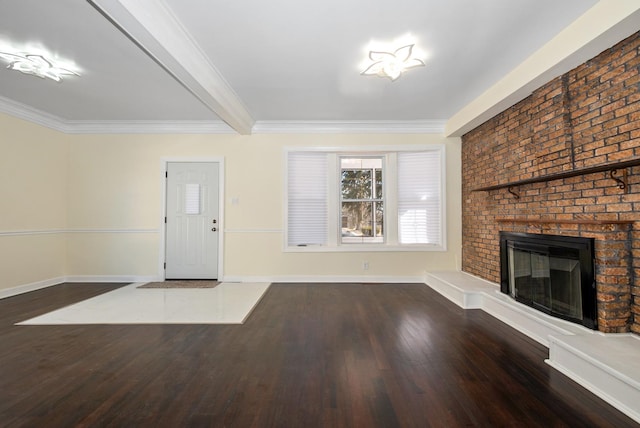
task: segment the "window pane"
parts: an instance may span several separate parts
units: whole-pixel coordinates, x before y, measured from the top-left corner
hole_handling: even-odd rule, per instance
[[[373,221],[371,213],[372,213],[372,202],[342,202],[343,236],[345,233],[345,227],[349,232],[349,236],[371,236],[371,233]]]
[[[372,202],[342,202],[342,243],[362,243],[383,242],[383,216],[382,203]]]
[[[376,169],[375,172],[375,195],[374,197],[378,199],[382,199],[383,197],[383,183],[382,170],[380,169]]]
[[[384,214],[384,207],[383,202],[377,202],[373,205],[375,205],[375,236],[381,237],[383,236]]]
[[[200,184],[196,183],[186,183],[185,186],[185,214],[195,215],[200,214],[200,194],[201,196],[200,188]]]
[[[342,198],[346,200],[353,200],[370,199],[372,196],[372,170],[342,170]]]

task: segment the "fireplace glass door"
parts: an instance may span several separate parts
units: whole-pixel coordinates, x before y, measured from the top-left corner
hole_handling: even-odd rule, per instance
[[[593,238],[586,238],[546,235],[500,232],[501,268],[501,291],[518,301],[548,314],[585,325],[590,328],[597,328],[597,307],[594,276],[594,267]]]
[[[571,318],[582,319],[582,304],[580,263],[577,257],[570,258],[555,256],[545,252],[515,248],[511,244],[508,249],[509,253],[509,294],[516,299],[545,312],[561,314]]]

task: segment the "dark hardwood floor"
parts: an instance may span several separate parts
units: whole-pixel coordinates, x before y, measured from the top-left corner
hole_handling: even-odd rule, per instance
[[[0,427],[306,427],[626,427],[639,425],[544,363],[547,349],[481,311],[460,309],[423,284],[273,284],[244,325],[118,325],[14,326],[18,322],[116,288],[115,284],[64,284],[0,301]]]

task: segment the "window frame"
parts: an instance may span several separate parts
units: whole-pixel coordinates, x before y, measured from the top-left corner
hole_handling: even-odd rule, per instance
[[[375,218],[375,206],[381,202],[383,207],[386,205],[386,178],[385,170],[387,163],[387,156],[384,154],[377,154],[373,155],[369,154],[356,155],[352,154],[347,155],[341,154],[337,154],[339,169],[338,175],[341,179],[338,179],[339,186],[338,191],[338,217],[340,222],[339,235],[339,245],[351,245],[360,246],[369,244],[372,245],[386,245],[386,235],[385,233],[387,221],[387,215],[383,208],[382,235],[382,241],[378,242],[371,240],[360,242],[345,242],[342,235],[342,208],[344,202],[363,202],[372,203],[373,208],[372,214]],[[344,199],[343,194],[342,179],[341,181],[342,173],[346,168],[342,168],[342,159],[375,159],[380,160],[381,164],[380,169],[372,168],[355,168],[352,170],[366,170],[371,171],[371,197],[366,199]],[[377,196],[376,187],[376,171],[380,171],[382,175],[382,185],[381,194]]]
[[[283,190],[283,252],[385,252],[430,251],[443,252],[447,250],[446,199],[446,152],[444,144],[430,144],[428,145],[393,146],[324,147],[285,147],[283,151],[283,167],[284,171]],[[398,185],[397,154],[401,152],[426,152],[424,151],[438,152],[440,162],[440,243],[426,244],[399,244],[398,199],[396,190]],[[340,157],[383,157],[383,189],[385,205],[384,231],[384,243],[341,243],[341,208]],[[288,181],[288,161],[290,152],[322,152],[328,155],[327,183],[329,191],[327,206],[328,233],[326,245],[297,246],[288,244]]]

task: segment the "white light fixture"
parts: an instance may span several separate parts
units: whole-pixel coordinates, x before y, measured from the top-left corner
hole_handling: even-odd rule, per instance
[[[426,66],[423,60],[414,55],[414,51],[415,43],[407,43],[392,51],[388,51],[381,49],[375,49],[369,50],[368,55],[369,61],[365,64],[366,68],[360,73],[363,75],[375,75],[381,77],[386,77],[394,81],[399,77],[407,70],[415,67]]]
[[[20,52],[0,52],[0,58],[10,62],[7,68],[18,71],[25,74],[36,76],[42,78],[47,78],[59,82],[63,81],[63,76],[71,75],[80,76],[78,72],[60,65],[55,61],[40,54]]]

